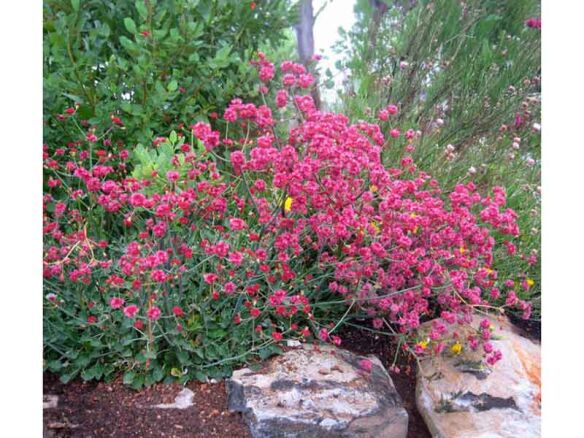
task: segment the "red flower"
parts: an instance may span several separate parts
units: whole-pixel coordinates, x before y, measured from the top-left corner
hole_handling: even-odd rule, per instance
[[[149,319],[154,321],[155,320],[159,319],[162,313],[160,309],[158,307],[154,306],[150,308],[147,313]]]
[[[361,359],[359,362],[359,364],[360,368],[367,372],[371,372],[372,368],[372,364],[371,360],[367,359]]]
[[[139,310],[139,309],[136,305],[132,304],[132,305],[127,306],[123,309],[124,315],[128,317],[129,318],[133,318]]]
[[[112,297],[110,300],[110,304],[111,308],[116,309],[117,309],[121,308],[124,304],[124,299],[119,297]]]
[[[250,5],[250,9],[253,11],[256,7],[256,5],[257,7],[256,2],[251,2]]]

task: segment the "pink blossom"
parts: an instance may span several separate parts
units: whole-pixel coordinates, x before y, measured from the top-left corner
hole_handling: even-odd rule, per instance
[[[162,313],[160,309],[158,307],[154,306],[153,306],[148,310],[147,314],[148,318],[153,321],[159,319]]]
[[[124,304],[124,299],[119,297],[112,297],[109,302],[111,308],[113,309],[117,309],[121,308]]]
[[[367,372],[371,372],[373,364],[371,360],[367,359],[361,359],[359,362],[359,367],[363,370]]]
[[[124,306],[123,312],[126,317],[131,318],[132,318],[136,315],[139,310],[139,309],[136,305],[132,304],[125,307]]]

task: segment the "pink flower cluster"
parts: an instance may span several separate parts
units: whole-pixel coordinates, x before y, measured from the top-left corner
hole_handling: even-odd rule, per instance
[[[386,134],[379,125],[363,122],[351,124],[347,116],[318,111],[310,95],[295,94],[295,88],[309,88],[315,80],[303,65],[288,61],[281,64],[282,86],[272,101],[276,107],[300,111],[302,121],[284,136],[277,134],[271,108],[233,99],[222,116],[234,138],[224,138],[207,123],[199,122],[191,126],[193,136],[203,142],[209,154],[195,154],[196,147],[178,147],[165,178],[137,178],[128,173],[123,153],[103,155],[95,162],[79,153],[80,143],[45,158],[49,181],[67,180],[68,187],[53,184],[44,196],[44,278],[60,283],[96,285],[113,311],[121,311],[128,318],[143,318],[150,321],[187,316],[185,305],[195,297],[210,308],[228,303],[237,309],[230,318],[235,325],[251,324],[255,335],[279,341],[287,337],[306,338],[311,332],[325,342],[341,343],[340,338],[314,322],[314,309],[320,305],[317,297],[324,291],[369,314],[380,329],[386,322],[411,343],[424,319],[440,316],[430,336],[437,354],[445,347],[446,325],[468,324],[475,308],[491,307],[504,290],[507,307],[519,309],[528,317],[530,305],[516,297],[513,285],[501,284],[492,265],[497,235],[507,236],[509,254],[514,254],[512,239],[518,236],[517,216],[506,204],[505,189],[496,186],[488,196],[481,195],[473,183],[460,184],[447,194],[429,174],[419,170],[409,154],[414,147],[389,146],[403,156],[399,168],[387,168],[380,158]],[[123,236],[111,244],[96,237],[101,234],[86,226],[94,211]],[[482,330],[479,336],[466,340],[474,349],[482,345],[487,362],[493,363],[501,357],[489,342],[488,331]],[[261,81],[268,84],[276,75],[274,67],[262,54],[256,63]],[[399,111],[391,104],[378,113],[382,122]],[[212,153],[214,149],[229,151],[228,160],[218,160]],[[393,127],[387,134],[393,138],[400,138],[400,130]],[[415,131],[407,130],[407,142],[415,141]],[[258,324],[267,318],[271,326]],[[364,362],[362,368],[369,371],[371,366]],[[94,207],[83,210],[87,202]]]

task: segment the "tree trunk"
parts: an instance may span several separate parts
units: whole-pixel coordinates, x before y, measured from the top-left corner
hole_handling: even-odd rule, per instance
[[[388,6],[380,0],[370,0],[370,4],[373,9],[372,26],[371,24],[369,35],[370,50],[368,51],[368,55],[367,63],[369,63],[374,56],[377,44],[377,37],[382,18],[384,14],[388,11]]]
[[[308,67],[314,54],[314,37],[313,33],[314,19],[312,0],[302,0],[300,8],[300,18],[299,23],[295,26],[297,41],[298,52],[301,63]],[[321,108],[320,96],[318,91],[317,80],[311,94],[317,108]]]

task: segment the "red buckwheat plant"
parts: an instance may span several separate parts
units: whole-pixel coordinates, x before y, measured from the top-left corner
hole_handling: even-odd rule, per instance
[[[375,328],[392,331],[413,355],[440,354],[443,350],[482,349],[487,363],[493,364],[502,357],[490,342],[490,327],[482,324],[466,338],[447,338],[449,325],[470,325],[473,313],[519,307],[529,318],[530,304],[517,299],[512,285],[501,284],[492,268],[495,242],[504,240],[511,254],[518,231],[515,212],[505,208],[505,189],[496,186],[488,196],[482,196],[471,181],[445,193],[431,176],[418,169],[408,154],[416,138],[411,129],[403,136],[395,126],[385,134],[378,125],[364,122],[351,123],[347,116],[319,111],[308,92],[316,81],[304,66],[286,60],[279,68],[280,87],[275,85],[276,67],[261,54],[256,64],[262,84],[261,106],[234,98],[221,116],[214,116],[214,127],[203,120],[156,139],[151,146],[124,146],[124,122],[117,117],[108,128],[77,120],[75,111],[64,111],[63,125],[77,129],[80,138],[65,145],[44,145],[45,184],[44,213],[45,354],[47,367],[62,374],[65,381],[80,373],[84,379],[109,377],[123,369],[125,382],[137,387],[167,378],[183,380],[229,375],[233,366],[257,356],[262,358],[279,351],[278,345],[290,339],[343,343],[336,332],[344,319],[356,314],[370,317]],[[380,159],[382,150],[403,154],[399,168],[385,168]],[[436,317],[428,338],[420,342],[420,323]],[[380,119],[389,120],[398,110],[392,105],[380,111]]]

